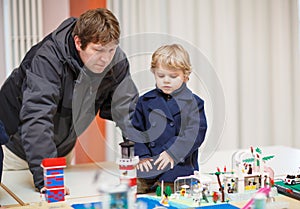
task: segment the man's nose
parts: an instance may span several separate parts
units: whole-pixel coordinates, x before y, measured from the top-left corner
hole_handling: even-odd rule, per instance
[[[108,53],[104,53],[101,57],[101,60],[105,62],[108,62],[110,59],[110,53],[106,52]]]

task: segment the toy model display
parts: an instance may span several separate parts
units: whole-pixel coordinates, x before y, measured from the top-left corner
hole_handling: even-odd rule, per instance
[[[286,184],[295,185],[295,184],[299,184],[300,182],[300,174],[294,175],[289,174],[285,177],[284,181]]]
[[[300,166],[298,172],[292,173],[287,174],[285,178],[283,179],[277,180],[275,183],[275,185],[279,193],[280,193],[295,199],[300,200]]]

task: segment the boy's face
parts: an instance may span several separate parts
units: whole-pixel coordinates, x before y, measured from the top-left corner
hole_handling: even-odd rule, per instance
[[[165,68],[160,65],[159,64],[158,68],[154,69],[153,73],[154,73],[155,78],[157,87],[162,90],[165,94],[170,94],[174,91],[180,88],[183,83],[187,81],[187,77],[184,75],[183,70],[172,68]]]
[[[109,43],[105,45],[92,43],[89,43],[85,49],[81,49],[81,45],[80,40],[78,36],[75,36],[74,39],[76,48],[82,61],[86,67],[90,70],[95,73],[102,73],[106,67],[110,64],[116,51],[117,46],[118,46],[115,41],[109,42]]]

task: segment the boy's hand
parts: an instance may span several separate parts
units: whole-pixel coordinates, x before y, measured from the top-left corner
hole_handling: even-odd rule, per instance
[[[153,168],[151,162],[154,160],[150,158],[143,158],[145,159],[141,159],[137,166],[138,171],[139,170],[141,170],[141,172],[143,172],[145,167],[145,171],[148,172]]]
[[[157,165],[158,164],[157,170],[161,170],[165,169],[168,164],[170,163],[171,165],[171,169],[173,169],[174,165],[174,161],[166,151],[163,151],[158,158],[154,163],[154,165]]]

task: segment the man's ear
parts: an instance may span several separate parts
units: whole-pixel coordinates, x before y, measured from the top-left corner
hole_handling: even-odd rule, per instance
[[[77,51],[81,51],[81,42],[80,38],[76,35],[74,37],[74,41]]]

